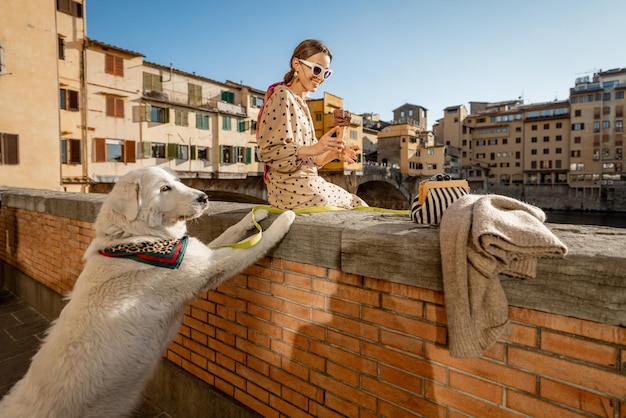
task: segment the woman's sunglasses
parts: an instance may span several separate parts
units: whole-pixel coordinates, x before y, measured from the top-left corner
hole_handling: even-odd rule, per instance
[[[317,77],[321,77],[325,80],[329,78],[332,74],[334,72],[330,69],[325,69],[321,66],[318,64],[307,61],[302,59],[298,59],[301,63],[311,68],[312,72],[313,75]]]

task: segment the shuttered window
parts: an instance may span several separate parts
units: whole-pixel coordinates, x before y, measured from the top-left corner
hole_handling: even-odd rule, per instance
[[[124,100],[121,98],[113,96],[106,96],[106,116],[121,118],[124,118]]]
[[[11,165],[15,165],[19,164],[19,135],[15,134],[4,133],[0,133],[0,164]]]
[[[73,111],[79,111],[79,95],[78,91],[71,90],[67,89],[60,89],[60,109],[68,110]]]
[[[105,54],[105,73],[110,74],[115,76],[124,77],[124,62],[123,58],[119,57],[109,54]]]

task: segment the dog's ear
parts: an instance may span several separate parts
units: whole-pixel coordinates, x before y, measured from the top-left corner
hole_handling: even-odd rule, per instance
[[[117,183],[111,193],[112,204],[111,207],[114,211],[124,216],[128,221],[132,221],[137,218],[141,204],[140,186],[139,186],[138,182],[132,181],[129,182]]]

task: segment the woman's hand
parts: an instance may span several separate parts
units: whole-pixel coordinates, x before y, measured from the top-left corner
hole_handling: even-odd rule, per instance
[[[318,141],[317,145],[321,148],[319,154],[326,152],[331,152],[339,154],[342,154],[345,148],[345,143],[342,137],[338,136],[332,136],[342,129],[342,127],[338,126],[332,128],[321,137]]]
[[[361,148],[357,145],[352,145],[348,147],[345,147],[343,151],[340,155],[340,159],[352,164],[357,162],[357,155],[356,151],[360,149]]]

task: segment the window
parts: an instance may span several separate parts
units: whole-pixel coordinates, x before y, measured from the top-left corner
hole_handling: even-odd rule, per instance
[[[602,128],[605,129],[609,129],[610,127],[610,121],[603,121],[602,124]]]
[[[150,122],[165,123],[169,123],[169,109],[167,108],[160,107],[147,104],[145,108],[145,120]]]
[[[136,143],[135,141],[104,138],[95,138],[95,152],[94,154],[95,162],[136,162]]]
[[[202,103],[202,87],[203,86],[190,83],[188,83],[188,104],[191,106],[200,106]]]
[[[241,118],[238,122],[238,126],[237,131],[240,132],[245,132],[247,129],[248,123],[246,120],[242,119]]]
[[[175,109],[175,124],[179,126],[188,126],[188,112],[185,110]]]
[[[208,130],[209,128],[209,122],[210,118],[209,115],[196,113],[196,128],[199,129]]]
[[[15,165],[19,164],[19,135],[15,134],[4,133],[0,133],[0,164],[9,165]]]
[[[572,125],[572,130],[576,131],[583,130],[584,130],[584,123],[575,123],[573,124]]]
[[[189,146],[185,145],[177,145],[177,158],[183,160],[189,160]]]
[[[536,131],[537,129],[537,125],[532,125],[531,128],[532,131]]]
[[[105,73],[110,74],[115,76],[124,77],[124,63],[123,58],[119,57],[109,54],[105,54]]]
[[[66,164],[81,164],[81,139],[71,139],[61,138],[61,163]]]
[[[575,110],[574,115],[575,113],[575,117],[580,117],[582,115],[582,111],[580,109],[576,109],[578,110]]]
[[[596,121],[597,122],[594,122],[593,132],[599,132],[600,130],[600,122]]]
[[[550,129],[550,125],[548,124],[544,124],[543,127],[544,130]]]
[[[619,120],[615,121],[615,131],[618,132],[623,132],[623,120]]]
[[[199,160],[208,161],[209,161],[209,148],[205,147],[197,147],[197,157]]]
[[[231,122],[232,124],[231,117],[229,116],[222,116],[222,129],[226,131],[230,131],[231,129]]]
[[[233,159],[232,151],[232,146],[225,145],[221,145],[220,148],[220,163],[229,163],[234,162]]]
[[[113,96],[106,96],[106,116],[120,118],[124,118],[124,100],[121,98]]]
[[[69,0],[57,0],[57,10],[68,14],[76,17],[83,18],[83,5],[75,1]]]
[[[65,42],[63,37],[58,37],[58,59],[63,60],[65,60]]]
[[[144,95],[146,91],[148,92],[162,92],[162,85],[161,78],[159,74],[154,74],[146,72],[143,72],[143,83]]]
[[[264,100],[264,98],[262,97],[256,96],[252,96],[250,97],[251,103],[251,107],[256,108],[261,108],[263,104]]]
[[[617,91],[619,92],[615,92],[615,98],[618,99],[624,99],[624,91]]]
[[[607,92],[603,93],[603,100],[606,101],[610,101],[611,99],[611,94],[610,92]]]
[[[72,111],[79,111],[79,99],[78,92],[73,90],[65,89],[60,89],[60,109]]]
[[[234,101],[235,97],[234,92],[228,91],[223,91],[221,94],[221,100],[231,104],[234,104]]]
[[[543,138],[543,142],[549,142],[550,139],[549,136],[544,136]]]
[[[166,158],[166,148],[165,143],[160,143],[155,142],[151,143],[151,157],[154,158],[162,158],[162,159]]]

